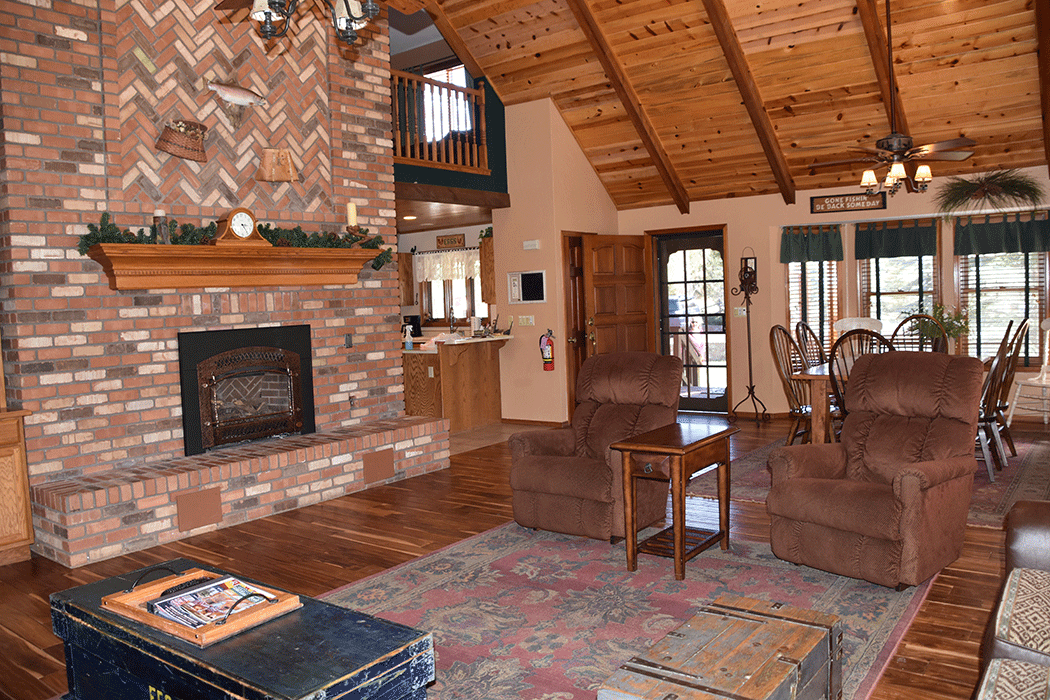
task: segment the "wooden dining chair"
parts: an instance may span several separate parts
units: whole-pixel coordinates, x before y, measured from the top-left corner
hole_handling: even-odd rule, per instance
[[[942,324],[935,318],[926,314],[912,314],[900,322],[889,339],[897,351],[921,351],[948,352],[947,336]]]
[[[829,363],[829,372],[836,403],[843,417],[847,413],[844,400],[849,372],[856,360],[863,355],[893,351],[894,347],[890,340],[874,330],[859,328],[847,332],[838,338],[832,348]]]
[[[808,381],[792,378],[792,375],[808,369],[809,365],[800,347],[787,328],[781,325],[775,325],[770,329],[769,340],[774,363],[789,405],[789,416],[793,419],[786,445],[792,445],[797,437],[803,442],[811,441],[812,415],[810,400],[810,387]]]
[[[1020,354],[1029,329],[1030,323],[1028,319],[1023,319],[1014,334],[1008,356],[1007,365],[1003,372],[1003,376],[998,398],[996,410],[997,430],[1004,441],[1010,452],[1011,456],[1018,456],[1009,427],[1009,423],[1006,417],[1010,407],[1010,395],[1015,376]]]
[[[982,387],[977,436],[977,440],[990,482],[995,482],[995,471],[1003,469],[1008,461],[998,428],[998,401],[1011,347],[1011,333],[1013,323],[1012,319],[1008,325],[996,353],[993,357]]]
[[[1012,422],[1014,413],[1019,406],[1025,409],[1041,412],[1044,425],[1050,424],[1050,318],[1046,318],[1040,325],[1043,335],[1042,365],[1038,374],[1033,377],[1017,380],[1012,400],[1009,407],[1007,422],[1008,427]]]
[[[799,321],[795,327],[795,336],[798,344],[809,365],[814,366],[827,363],[828,359],[823,345],[817,335],[807,323],[803,321]]]

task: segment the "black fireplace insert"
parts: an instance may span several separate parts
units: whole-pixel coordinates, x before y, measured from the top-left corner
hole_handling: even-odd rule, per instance
[[[178,338],[185,451],[187,455],[199,454],[219,446],[290,434],[307,434],[315,431],[310,330],[309,325],[298,325],[179,333]]]

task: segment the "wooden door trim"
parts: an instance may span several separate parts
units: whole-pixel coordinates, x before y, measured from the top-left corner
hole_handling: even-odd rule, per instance
[[[576,380],[574,352],[572,344],[568,342],[570,331],[569,327],[572,316],[572,304],[571,263],[569,245],[572,239],[595,234],[586,232],[562,230],[561,235],[562,269],[564,296],[564,324],[565,328],[563,354],[566,370],[568,413],[570,420],[575,408],[575,386]],[[584,342],[586,342],[586,336],[584,332]]]

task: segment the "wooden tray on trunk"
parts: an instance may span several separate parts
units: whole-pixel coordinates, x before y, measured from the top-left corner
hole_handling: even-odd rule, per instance
[[[234,610],[224,619],[196,628],[190,627],[148,610],[148,603],[161,597],[168,589],[195,579],[204,578],[217,581],[227,577],[216,573],[197,568],[193,568],[182,573],[137,586],[133,589],[107,595],[102,598],[102,606],[122,616],[144,624],[199,646],[204,647],[301,607],[302,603],[297,595],[268,588],[251,582],[251,586],[271,596],[271,602],[257,604],[240,611]]]

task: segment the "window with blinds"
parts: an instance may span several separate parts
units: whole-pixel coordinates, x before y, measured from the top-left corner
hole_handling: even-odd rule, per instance
[[[788,308],[789,327],[793,332],[796,324],[800,321],[804,321],[811,327],[823,344],[826,351],[830,351],[834,339],[832,334],[834,322],[839,318],[837,263],[833,261],[788,262]]]
[[[996,354],[1010,321],[1015,322],[1010,334],[1015,331],[1020,320],[1026,318],[1031,320],[1028,335],[1020,353],[1019,364],[1026,366],[1038,365],[1040,361],[1039,322],[1046,314],[1047,252],[1013,252],[977,254],[958,256],[960,299],[969,319],[969,335],[963,341],[961,352],[984,359]]]
[[[858,260],[861,291],[862,315],[881,319],[887,335],[907,316],[918,313],[931,314],[935,300],[939,297],[936,255],[913,256]]]

